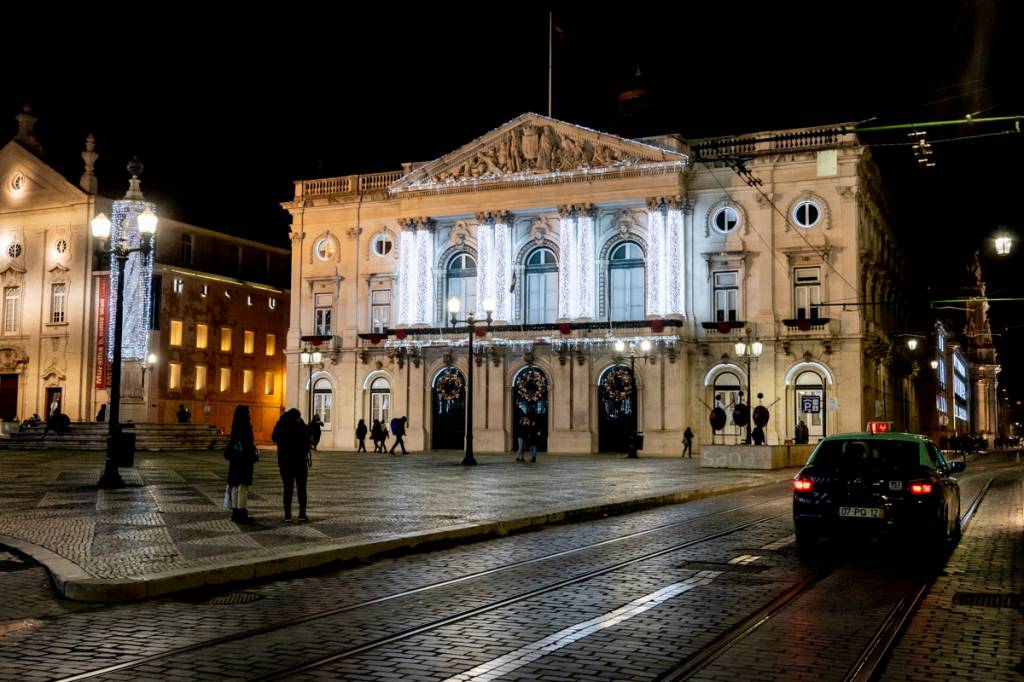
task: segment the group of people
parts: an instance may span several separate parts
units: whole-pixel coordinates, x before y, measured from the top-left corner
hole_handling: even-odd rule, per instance
[[[369,434],[374,446],[373,452],[386,452],[386,442],[389,437],[389,430],[380,420],[375,418],[371,427],[368,428],[364,420],[360,418],[355,433],[357,444],[357,452],[367,452],[365,442],[366,437]],[[390,434],[396,439],[389,452],[393,454],[396,447],[401,447],[402,453],[407,454],[404,442],[408,422],[408,418],[404,416],[392,418],[390,422]]]
[[[541,428],[537,421],[524,414],[519,420],[517,426],[517,434],[518,445],[516,461],[521,461],[525,462],[525,450],[529,447],[530,457],[530,462],[536,462],[538,445],[542,437]]]

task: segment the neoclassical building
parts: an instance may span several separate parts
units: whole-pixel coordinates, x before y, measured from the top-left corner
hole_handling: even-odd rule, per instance
[[[867,419],[890,419],[912,428],[919,414],[911,391],[917,363],[902,344],[906,268],[894,237],[882,183],[869,151],[846,126],[769,132],[720,139],[688,140],[675,136],[629,140],[534,114],[525,114],[432,162],[408,164],[400,171],[295,182],[294,199],[283,206],[292,214],[291,310],[287,346],[288,405],[319,413],[326,425],[321,447],[352,448],[357,420],[407,415],[412,449],[461,449],[468,389],[466,313],[475,314],[473,404],[475,449],[502,451],[512,447],[520,418],[526,413],[539,424],[545,449],[560,452],[622,452],[635,429],[645,433],[644,454],[677,454],[687,425],[704,441],[734,442],[746,434],[730,417],[751,389],[772,415],[766,430],[770,444],[792,439],[799,421],[807,422],[812,439],[836,432],[862,430]],[[717,404],[730,415],[724,429],[713,433],[707,416]],[[759,340],[762,352],[756,359],[737,356],[736,342]],[[458,322],[448,315],[448,300],[460,301]]]

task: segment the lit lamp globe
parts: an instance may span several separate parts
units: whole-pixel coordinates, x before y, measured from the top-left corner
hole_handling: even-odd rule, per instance
[[[157,360],[157,356],[154,353],[150,353],[147,358],[147,360],[148,364],[152,365],[156,364]]]
[[[482,301],[481,305],[484,312],[489,315],[495,311],[496,305],[495,299],[492,297],[485,297]]]
[[[460,300],[456,297],[451,297],[448,301],[448,309],[451,315],[455,316],[459,313],[461,308],[461,304]]]
[[[939,364],[938,360],[932,360],[930,361],[930,365],[933,370],[938,368]]]
[[[746,353],[746,343],[742,342],[736,342],[734,348],[737,356],[744,356]]]
[[[147,236],[151,236],[155,234],[158,218],[148,207],[138,216],[137,221],[140,233]]]
[[[918,346],[918,340],[914,338],[911,338],[906,341],[907,346],[910,351],[915,351]]]
[[[647,340],[646,339],[641,342],[640,347],[642,352],[646,353],[646,352],[650,351],[651,347],[651,343]]]
[[[621,340],[617,340],[619,341],[616,341],[614,346],[616,351],[619,352],[623,352],[625,349],[625,343]]]
[[[995,239],[995,244],[997,255],[1007,255],[1010,253],[1012,246],[1012,238],[1003,234]]]
[[[305,351],[300,353],[300,362],[303,364],[310,364],[311,354]]]
[[[109,238],[111,227],[111,221],[104,213],[100,213],[91,220],[91,230],[93,237],[100,241],[104,241]]]
[[[757,357],[762,353],[763,347],[762,342],[758,341],[754,341],[751,345],[751,351],[753,356]]]

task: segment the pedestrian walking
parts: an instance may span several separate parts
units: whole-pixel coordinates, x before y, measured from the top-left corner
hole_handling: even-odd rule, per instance
[[[182,404],[179,404],[179,409],[176,414],[178,423],[183,424],[190,424],[191,415],[190,411]]]
[[[525,413],[518,422],[518,447],[516,461],[525,461],[524,453],[532,426],[532,421]]]
[[[355,434],[358,445],[357,452],[367,452],[365,446],[365,440],[368,430],[364,420],[363,419],[359,419]]]
[[[298,409],[293,408],[284,413],[275,426],[271,437],[278,447],[278,464],[283,486],[284,523],[292,523],[291,509],[293,492],[297,490],[299,510],[298,519],[300,523],[308,521],[307,512],[307,484],[310,442],[307,426],[303,421]]]
[[[309,424],[309,438],[310,444],[313,450],[318,450],[318,445],[321,439],[323,423],[320,418],[319,414],[314,414]]]
[[[101,406],[98,412],[96,419],[97,422],[101,423],[105,422],[106,418],[107,406],[104,402]]]
[[[689,425],[685,430],[682,438],[683,448],[682,457],[687,457],[692,458],[692,446],[694,435]]]
[[[404,438],[406,434],[406,428],[408,420],[406,416],[399,418],[395,418],[391,420],[391,433],[395,436],[396,440],[388,452],[393,455],[396,447],[401,446],[402,454],[407,454],[407,453],[404,443]]]
[[[255,446],[250,411],[248,405],[238,405],[234,412],[229,443],[224,454],[229,463],[225,504],[232,509],[232,522],[245,523],[250,521],[247,509],[247,502],[249,491],[253,483],[254,465],[258,458],[258,451]]]
[[[374,444],[374,452],[383,452],[384,448],[383,444],[385,439],[384,430],[379,419],[374,418],[371,430],[371,439]]]
[[[528,434],[528,444],[531,456],[530,462],[534,464],[537,460],[537,453],[540,440],[542,435],[538,421],[531,421],[531,425]]]

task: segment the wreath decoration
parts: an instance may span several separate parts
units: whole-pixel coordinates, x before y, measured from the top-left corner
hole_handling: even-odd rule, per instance
[[[633,392],[633,378],[631,372],[623,367],[617,367],[608,373],[605,377],[602,383],[604,393],[606,398],[618,401],[622,401],[630,398]]]
[[[451,372],[445,374],[438,378],[436,385],[437,394],[440,399],[448,401],[453,401],[461,398],[464,384],[461,375],[455,372]]]
[[[516,386],[517,395],[523,400],[529,402],[536,402],[542,400],[547,390],[547,384],[546,379],[542,372],[536,369],[527,369],[521,374]]]

